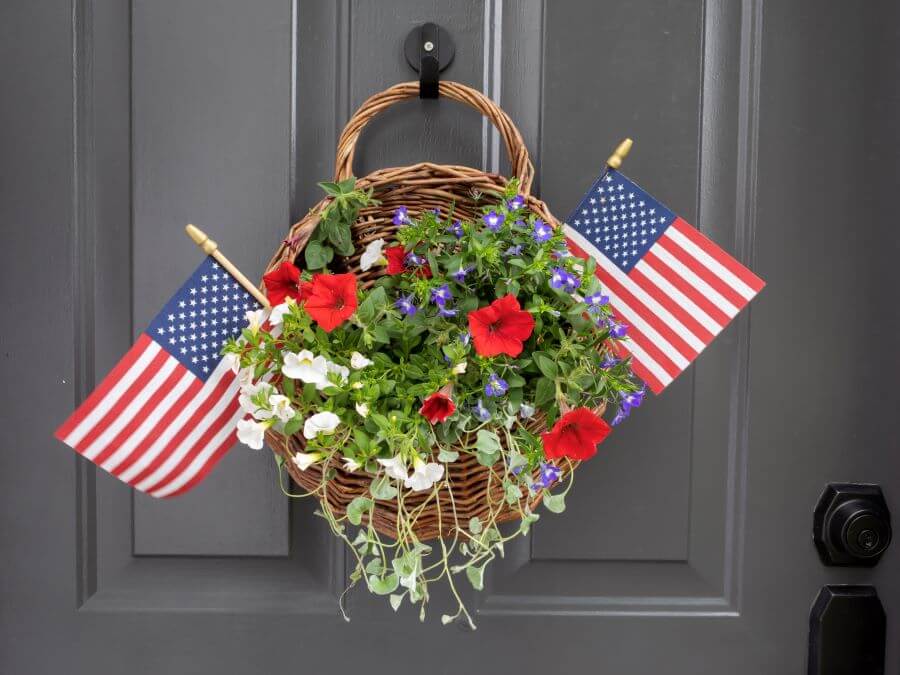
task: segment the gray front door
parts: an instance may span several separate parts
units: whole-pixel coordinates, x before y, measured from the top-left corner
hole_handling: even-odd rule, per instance
[[[805,673],[808,614],[823,583],[875,584],[888,613],[887,672],[900,669],[900,547],[894,546],[875,569],[823,568],[810,539],[813,506],[827,481],[878,481],[895,511],[900,509],[897,291],[900,287],[896,195],[900,170],[900,19],[897,3],[736,0],[433,1],[191,0],[12,2],[0,7],[0,272],[3,300],[0,483],[0,671],[11,675],[57,673],[555,673]],[[349,562],[306,503],[289,503],[277,489],[271,455],[237,446],[198,490],[169,503],[138,496],[55,441],[51,432],[127,348],[135,335],[200,259],[181,230],[188,221],[205,228],[244,271],[257,278],[285,230],[319,198],[315,182],[329,178],[340,126],[367,95],[412,76],[401,55],[402,40],[412,26],[430,19],[446,27],[456,40],[456,60],[444,76],[484,89],[518,121],[537,167],[537,189],[558,216],[566,216],[624,135],[637,139],[624,170],[768,280],[765,291],[674,385],[631,417],[582,469],[565,515],[546,518],[494,568],[484,593],[467,599],[479,612],[477,633],[439,626],[439,600],[428,624],[357,591],[349,600],[351,624],[335,610]],[[427,159],[506,171],[499,139],[474,113],[448,101],[413,101],[376,118],[361,139],[356,173]]]

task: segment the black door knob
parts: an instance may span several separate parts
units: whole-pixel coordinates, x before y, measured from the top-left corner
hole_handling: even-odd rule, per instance
[[[820,499],[814,515],[813,537],[821,559],[826,565],[859,566],[874,566],[891,542],[890,515],[880,487],[867,484],[834,483],[827,486]]]

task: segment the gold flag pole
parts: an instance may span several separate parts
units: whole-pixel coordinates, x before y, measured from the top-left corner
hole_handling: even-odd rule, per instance
[[[191,224],[185,226],[186,233],[198,246],[205,254],[210,255],[268,310],[272,307],[262,292],[232,263],[221,253],[216,242],[208,237],[203,231]]]
[[[633,143],[632,139],[626,138],[618,145],[612,155],[607,160],[606,164],[610,169],[617,170],[621,167],[622,163],[629,153],[632,147]]]

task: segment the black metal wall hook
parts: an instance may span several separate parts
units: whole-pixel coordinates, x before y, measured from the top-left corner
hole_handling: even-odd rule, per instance
[[[420,91],[420,98],[438,98],[439,92],[439,73],[449,66],[455,56],[455,46],[449,32],[442,27],[430,22],[413,29],[407,36],[404,46],[406,59],[410,66],[419,73]]]

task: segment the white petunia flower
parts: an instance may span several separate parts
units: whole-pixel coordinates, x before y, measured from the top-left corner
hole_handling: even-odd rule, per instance
[[[385,467],[386,474],[393,478],[406,481],[408,475],[408,471],[402,457],[398,455],[390,459],[377,459],[378,463]]]
[[[431,462],[426,463],[417,456],[414,461],[414,469],[412,474],[403,481],[406,488],[416,491],[423,491],[431,488],[435,482],[441,479],[444,473],[444,469],[443,465]]]
[[[252,310],[245,313],[246,320],[248,323],[248,327],[254,335],[258,332],[266,317],[267,312],[264,308],[259,310]]]
[[[467,362],[463,361],[455,365],[452,369],[452,373],[457,375],[466,373]]]
[[[259,451],[263,446],[265,430],[269,427],[269,423],[246,419],[243,419],[237,422],[237,434],[239,441],[254,449]]]
[[[293,463],[303,472],[313,464],[321,460],[324,456],[324,454],[320,452],[307,453],[301,452],[297,452],[292,458]]]
[[[368,416],[369,412],[369,406],[364,402],[362,403],[356,403],[355,408],[357,412],[360,416],[364,418]]]
[[[269,404],[271,408],[271,415],[276,416],[283,424],[289,421],[295,416],[295,410],[291,407],[289,398],[280,394],[274,394],[269,397]]]
[[[342,457],[343,461],[345,470],[352,472],[354,472],[360,469],[362,465],[354,459],[346,457]]]
[[[320,390],[324,389],[330,386],[339,386],[346,383],[348,379],[350,371],[346,366],[341,366],[332,362],[328,361],[326,363],[326,377],[325,381],[321,383],[317,383],[317,389]],[[334,381],[335,378],[328,378],[327,374],[333,373],[338,375],[338,384],[336,385]]]
[[[315,439],[320,434],[330,435],[340,423],[340,418],[332,412],[324,411],[311,416],[306,421],[304,425],[304,437],[309,440]]]
[[[281,370],[284,375],[293,379],[298,379],[306,383],[312,383],[318,386],[327,381],[327,362],[324,356],[316,356],[308,350],[303,350],[298,353],[287,352],[284,357],[284,363]]]
[[[372,266],[380,261],[386,261],[383,252],[383,248],[385,243],[384,239],[380,238],[369,243],[366,247],[360,258],[360,266],[361,270],[365,271],[369,270]]]
[[[273,308],[270,315],[269,320],[272,325],[279,325],[283,323],[283,318],[285,314],[289,314],[295,301],[291,298],[286,298],[285,302],[278,305]]]
[[[268,399],[274,392],[274,389],[268,382],[260,381],[256,383],[248,382],[240,386],[239,404],[244,411],[251,414],[257,419],[262,420],[270,418],[272,414],[269,410],[254,403],[253,399],[258,397],[259,394],[263,394],[264,399]]]
[[[355,370],[360,370],[372,364],[373,362],[355,350],[351,355],[351,359],[350,363],[351,367]]]

